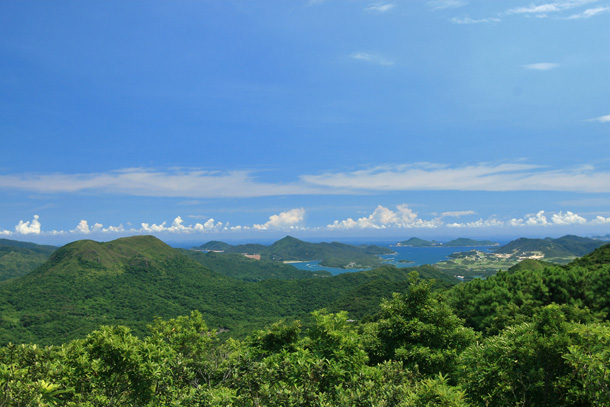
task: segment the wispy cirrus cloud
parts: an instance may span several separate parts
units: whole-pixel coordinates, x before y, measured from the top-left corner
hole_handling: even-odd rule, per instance
[[[541,62],[543,63],[537,63],[522,65],[522,67],[529,70],[546,71],[558,68],[560,65],[557,63]]]
[[[432,163],[415,163],[400,165],[387,165],[346,172],[326,172],[319,174],[304,174],[289,182],[270,181],[261,182],[256,179],[255,173],[247,171],[216,171],[178,170],[156,171],[141,169],[132,169],[90,174],[24,174],[0,175],[0,190],[14,189],[39,193],[65,195],[80,193],[93,195],[197,198],[246,198],[287,195],[344,195],[393,191],[431,190],[488,191],[561,191],[603,193],[610,193],[610,172],[597,170],[590,165],[566,169],[550,169],[537,165],[517,163],[491,164],[487,163],[459,166],[450,166]],[[610,122],[610,117],[604,116],[592,120],[600,122]]]
[[[394,62],[378,55],[372,54],[365,52],[355,52],[349,56],[353,59],[366,62],[384,66],[393,66]]]
[[[521,14],[522,15],[531,15],[542,18],[546,17],[550,14],[557,13],[578,8],[599,1],[597,0],[567,0],[565,1],[559,1],[541,4],[531,4],[527,6],[516,7],[508,10],[504,13],[507,15]]]
[[[610,11],[610,7],[599,7],[595,8],[591,8],[584,11],[580,13],[574,14],[566,18],[569,19],[587,19],[595,16],[599,14],[605,13]]]
[[[601,123],[610,123],[610,115],[605,115],[595,118],[587,120],[589,121],[593,121]]]
[[[496,23],[501,22],[501,19],[496,17],[483,18],[479,19],[474,19],[467,17],[463,18],[455,18],[451,19],[451,22],[455,24],[471,24],[492,23]]]
[[[64,174],[60,173],[44,174],[37,173],[10,175],[0,175],[0,188],[26,190],[41,193],[65,193],[90,192],[120,195],[169,197],[209,198],[220,197],[246,197],[316,193],[316,189],[302,184],[265,183],[257,181],[249,171],[227,171],[178,170],[162,171],[139,168],[132,168],[102,173]]]
[[[428,163],[410,164],[412,165],[382,166],[349,172],[326,173],[301,177],[306,183],[331,188],[343,188],[358,191],[458,190],[463,191],[520,191],[529,190],[552,191],[593,192],[610,192],[610,172],[597,171],[589,166],[564,170],[548,170],[536,165],[520,164],[485,164],[454,167]]]
[[[610,7],[601,7],[589,8],[574,14],[569,14],[583,8],[592,3],[598,2],[600,0],[565,0],[538,4],[531,4],[524,6],[514,7],[499,13],[493,16],[483,18],[457,17],[450,20],[453,24],[465,24],[496,23],[501,22],[506,16],[521,16],[541,18],[546,18],[552,16],[564,19],[580,19],[589,18],[610,11]],[[449,8],[453,4],[462,6],[461,2],[457,0],[453,1],[449,0],[445,1],[439,0],[438,5],[434,6],[438,2],[427,2],[435,8],[433,9]]]
[[[384,13],[389,11],[396,7],[397,6],[393,3],[375,3],[365,8],[365,11],[379,13]]]

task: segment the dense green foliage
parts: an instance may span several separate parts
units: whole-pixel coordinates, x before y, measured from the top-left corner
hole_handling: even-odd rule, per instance
[[[25,275],[44,263],[57,248],[53,246],[43,245],[6,239],[0,239],[0,281],[2,281]]]
[[[243,286],[260,287],[269,300],[276,289],[300,302],[319,294],[333,309],[312,311],[309,322],[279,318],[262,329],[256,328],[240,339],[208,327],[207,314],[194,311],[179,316],[153,320],[138,334],[119,324],[102,326],[80,338],[49,347],[8,344],[0,348],[0,405],[48,406],[53,405],[82,406],[418,406],[610,406],[610,326],[609,322],[610,244],[566,266],[530,262],[487,279],[457,285],[420,279],[413,270],[388,267],[361,273],[347,273],[336,277],[289,281],[267,280],[256,283],[237,282]],[[92,269],[82,267],[90,261],[101,266],[94,270],[99,275],[114,277],[147,271],[150,279],[163,272],[162,262],[170,253],[185,262],[180,267],[194,267],[202,273],[200,265],[148,238],[111,242],[113,251],[87,241],[65,248],[28,278],[55,274],[74,277],[68,266],[59,269],[59,264],[80,265],[82,283],[95,277]],[[353,320],[347,311],[333,308],[369,291],[384,292],[382,286],[394,287],[396,293],[379,301],[374,313],[368,304],[362,319]],[[226,281],[226,277],[207,271],[210,278]],[[420,272],[438,273],[433,267]],[[165,250],[165,257],[152,255]],[[139,246],[136,255],[128,251]],[[125,265],[140,264],[133,270]]]
[[[442,245],[445,247],[461,247],[484,246],[495,246],[499,244],[493,241],[485,240],[477,240],[466,238],[458,238],[447,242]]]
[[[433,240],[429,241],[415,237],[410,238],[410,239],[402,241],[398,243],[399,246],[418,247],[426,247],[439,246],[442,244],[438,242]]]
[[[279,262],[267,260],[257,260],[251,259],[239,254],[211,252],[204,252],[189,250],[179,250],[184,254],[209,269],[225,276],[241,280],[255,282],[270,279],[288,280],[301,279],[305,279],[317,277],[327,277],[331,274],[326,271],[318,271],[316,272],[298,269],[290,265]]]
[[[595,239],[582,237],[571,235],[567,235],[556,239],[550,238],[539,239],[521,238],[513,241],[495,250],[495,253],[501,254],[526,255],[532,252],[543,252],[546,258],[573,258],[583,256],[589,253],[595,249],[605,244],[605,242]]]
[[[351,304],[346,309],[353,312],[353,318],[360,318],[375,311],[382,298],[389,296],[408,279],[409,270],[389,266],[364,272],[348,273],[333,277],[318,277],[302,280],[288,280],[268,279],[258,282],[237,280],[210,270],[152,236],[138,236],[102,243],[86,240],[71,243],[57,250],[45,264],[26,276],[0,284],[0,344],[11,342],[32,342],[42,344],[58,344],[84,335],[101,325],[127,325],[138,335],[144,334],[146,327],[155,317],[172,318],[187,314],[194,309],[199,309],[211,326],[228,330],[237,338],[280,318],[306,317],[312,311],[321,308],[337,309],[335,304]],[[354,292],[367,285],[377,286],[377,290],[360,290],[357,300],[352,301]],[[422,268],[422,276],[437,277],[443,274]],[[249,259],[240,257],[235,264],[241,264]],[[254,273],[264,273],[264,266]],[[249,273],[244,269],[235,273]],[[283,265],[277,265],[280,273]],[[274,268],[265,271],[275,273]]]
[[[288,236],[268,246],[254,244],[231,246],[224,242],[212,241],[196,248],[200,250],[221,250],[227,253],[261,254],[261,258],[276,261],[320,261],[322,266],[342,268],[358,268],[362,269],[378,267],[383,264],[378,255],[394,253],[391,249],[373,245],[354,246],[337,242],[327,243],[310,243]]]

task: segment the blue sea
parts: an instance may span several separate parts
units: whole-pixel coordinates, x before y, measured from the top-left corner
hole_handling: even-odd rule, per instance
[[[407,267],[418,266],[426,264],[433,264],[442,261],[447,260],[448,256],[454,253],[474,250],[485,251],[491,251],[499,246],[454,247],[396,247],[378,244],[376,245],[388,247],[396,252],[396,254],[380,256],[388,263],[402,268]],[[314,271],[325,270],[335,275],[347,272],[363,271],[359,269],[350,269],[348,270],[336,268],[324,267],[319,265],[319,261],[309,261],[290,264],[298,269]],[[405,260],[410,261],[408,264],[399,260]]]

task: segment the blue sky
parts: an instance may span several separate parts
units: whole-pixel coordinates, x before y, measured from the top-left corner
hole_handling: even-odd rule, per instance
[[[226,1],[24,1],[0,3],[0,237],[34,241],[108,240],[129,234],[151,233],[167,240],[254,240],[289,234],[303,237],[524,236],[609,233],[610,223],[610,0],[509,1],[457,0],[388,1],[334,0]]]

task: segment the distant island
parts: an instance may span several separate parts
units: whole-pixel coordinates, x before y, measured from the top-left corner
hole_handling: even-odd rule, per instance
[[[500,246],[497,242],[486,240],[475,240],[467,238],[459,238],[449,241],[445,243],[441,243],[434,240],[429,241],[415,237],[409,239],[404,241],[399,242],[394,246],[401,247],[465,247],[488,246]]]
[[[269,246],[257,244],[238,245],[234,246],[227,243],[216,241],[211,241],[192,249],[202,251],[217,251],[227,253],[238,253],[246,255],[260,255],[260,259],[267,260],[288,262],[301,261],[320,261],[320,266],[348,269],[361,269],[378,267],[382,265],[382,260],[377,256],[395,253],[391,249],[374,245],[364,245],[356,246],[337,242],[327,243],[308,243],[290,236],[285,237]]]

